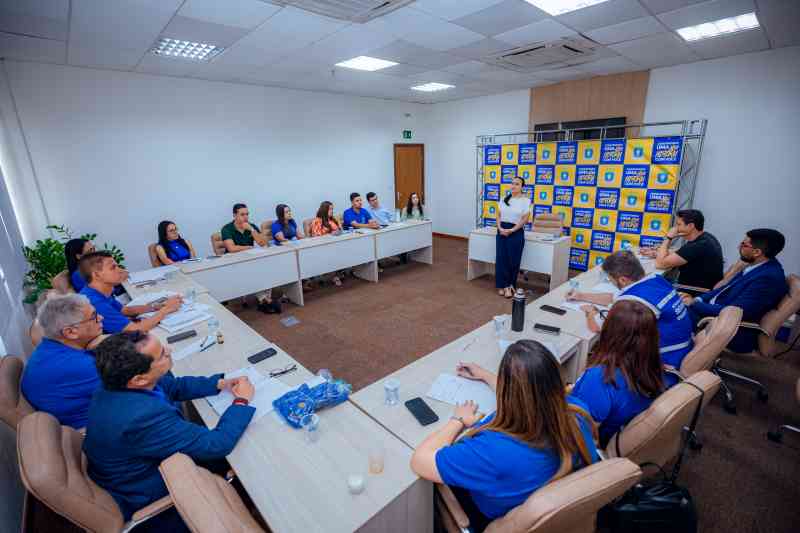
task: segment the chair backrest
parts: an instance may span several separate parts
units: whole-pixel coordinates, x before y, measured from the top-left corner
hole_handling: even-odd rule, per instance
[[[306,237],[310,237],[311,236],[310,231],[311,233],[311,226],[314,220],[314,218],[307,218],[309,219],[304,219],[302,222],[303,228],[303,232]]]
[[[119,532],[124,524],[122,513],[110,494],[96,484],[87,474],[87,460],[81,449],[83,436],[72,428],[60,425],[52,415],[44,412],[36,412],[22,419],[18,427],[17,445],[20,473],[24,485],[34,496],[54,511],[79,526],[91,532]]]
[[[776,308],[768,312],[763,316],[760,324],[763,329],[770,333],[770,336],[763,335],[759,335],[758,341],[759,351],[763,356],[772,356],[776,351],[776,345],[775,336],[777,332],[786,320],[794,314],[800,311],[800,276],[792,274],[787,277],[787,284],[789,291]]]
[[[157,243],[152,243],[148,245],[147,249],[150,262],[152,267],[158,267],[163,266],[158,256],[156,251]]]
[[[260,230],[262,234],[266,237],[268,243],[273,240],[272,229],[272,224],[274,221],[272,218],[263,222],[260,226]]]
[[[727,306],[702,330],[694,337],[694,348],[684,357],[679,370],[683,376],[690,376],[702,370],[709,370],[727,345],[736,333],[743,314],[741,307]]]
[[[51,282],[53,289],[59,294],[67,294],[75,292],[70,281],[69,274],[68,270],[64,270],[52,278]]]
[[[25,362],[21,358],[13,356],[0,357],[0,419],[13,430],[15,431],[21,419],[27,415],[35,411],[25,398],[21,391],[20,384]]]
[[[546,233],[558,236],[562,235],[563,229],[563,222],[560,216],[561,215],[549,213],[540,213],[535,215],[533,223],[533,232],[542,233]]]
[[[214,533],[219,532],[238,533],[263,532],[262,528],[255,521],[232,486],[222,478],[195,464],[187,455],[176,453],[161,463],[159,469],[176,508],[186,524],[193,533]]]
[[[226,249],[220,233],[216,232],[211,235],[211,248],[214,255],[220,256],[226,254]]]
[[[486,529],[486,533],[513,532],[593,533],[596,531],[596,518],[598,510],[623,494],[640,480],[642,472],[638,465],[623,457],[601,461],[576,471],[537,490],[521,505],[512,510],[504,516],[493,521]]]
[[[707,404],[719,389],[721,382],[720,378],[709,371],[701,371],[689,377],[683,382],[678,383],[660,395],[649,408],[632,419],[619,433],[619,455],[616,449],[617,434],[612,437],[606,449],[607,457],[627,457],[637,464],[651,462],[663,467],[667,462],[676,457],[680,449],[683,436],[683,427],[689,426],[700,398],[700,392],[688,383],[692,383],[704,390],[703,405]]]

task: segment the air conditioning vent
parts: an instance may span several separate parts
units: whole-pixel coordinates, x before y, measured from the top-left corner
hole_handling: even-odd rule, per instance
[[[592,61],[599,45],[588,39],[579,37],[575,38],[566,38],[551,42],[543,43],[535,43],[503,52],[485,59],[488,62],[509,69],[521,72],[530,72],[556,64],[574,64]]]
[[[333,18],[359,23],[363,23],[388,13],[412,2],[414,0],[269,0],[274,4],[282,6],[291,6],[318,14]]]

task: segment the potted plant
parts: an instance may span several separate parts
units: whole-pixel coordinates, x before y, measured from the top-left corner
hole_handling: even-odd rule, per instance
[[[47,229],[55,233],[58,238],[49,238],[37,240],[32,246],[23,246],[23,254],[31,268],[26,274],[23,284],[26,296],[23,301],[27,304],[34,304],[44,292],[52,288],[52,279],[66,268],[65,243],[73,237],[71,231],[66,225],[48,225]],[[110,252],[119,264],[124,267],[125,256],[117,246],[104,243],[102,249]],[[80,238],[93,241],[97,234],[83,234]]]

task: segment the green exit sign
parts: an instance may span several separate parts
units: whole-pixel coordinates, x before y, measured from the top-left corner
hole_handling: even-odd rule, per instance
[[[411,139],[412,137],[412,131],[410,130],[404,130],[403,133],[403,138],[406,139]]]

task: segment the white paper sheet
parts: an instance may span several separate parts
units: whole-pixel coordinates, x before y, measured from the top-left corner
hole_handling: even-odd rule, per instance
[[[272,402],[292,388],[275,378],[264,377],[253,365],[233,372],[226,373],[226,379],[242,376],[247,376],[255,388],[255,396],[249,404],[257,409],[253,418],[256,420],[273,410]],[[207,397],[207,401],[220,417],[234,400],[233,394],[227,389],[214,396]]]
[[[173,352],[171,358],[172,356],[173,361],[178,361],[200,351],[216,344],[216,336],[209,335],[207,337],[199,339],[184,347]]]
[[[464,403],[466,401],[471,400],[477,403],[479,407],[479,411],[483,413],[490,413],[496,410],[496,396],[494,391],[482,381],[471,380],[449,374],[442,373],[437,378],[426,395],[427,397],[453,405]]]
[[[162,298],[169,298],[174,296],[178,296],[178,292],[168,291],[159,291],[151,292],[137,296],[137,297],[132,299],[127,305],[134,306],[147,305],[153,302]]]
[[[186,311],[179,311],[169,315],[162,320],[159,324],[160,327],[169,333],[174,333],[180,330],[195,324],[206,321],[214,316],[205,310],[197,309],[193,309]]]
[[[176,266],[168,265],[166,266],[158,267],[131,273],[129,277],[129,282],[135,285],[151,281],[163,280],[168,272],[176,272],[180,269]]]

